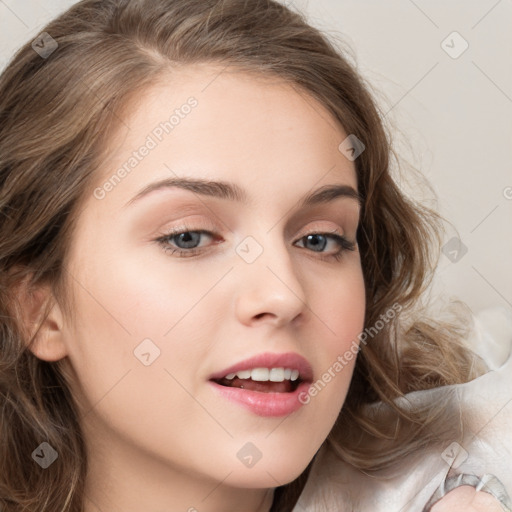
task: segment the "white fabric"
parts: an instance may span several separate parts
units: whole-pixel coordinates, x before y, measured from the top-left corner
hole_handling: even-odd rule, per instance
[[[305,487],[293,512],[422,512],[436,491],[453,473],[471,475],[483,480],[480,486],[490,479],[489,488],[497,480],[508,498],[512,497],[512,314],[504,308],[490,308],[474,316],[475,329],[468,342],[469,346],[485,360],[491,371],[468,383],[412,393],[408,396],[413,403],[436,400],[451,387],[454,399],[471,412],[465,426],[467,435],[461,445],[432,447],[419,454],[405,458],[398,472],[381,471],[378,477],[366,475],[320,449]],[[450,471],[450,460],[453,467]]]

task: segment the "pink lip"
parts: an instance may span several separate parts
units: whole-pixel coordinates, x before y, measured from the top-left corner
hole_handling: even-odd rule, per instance
[[[240,388],[223,386],[213,381],[209,381],[215,391],[225,398],[241,405],[259,416],[276,417],[288,415],[296,411],[306,403],[299,399],[307,395],[311,382],[302,382],[295,391],[287,393],[269,393],[253,391]]]
[[[210,376],[209,381],[215,391],[224,397],[245,407],[254,413],[260,416],[274,417],[287,415],[299,409],[304,403],[299,398],[306,395],[313,379],[312,367],[306,359],[295,353],[278,354],[274,353],[264,353],[237,363]],[[228,374],[259,367],[268,368],[289,368],[299,370],[300,383],[295,391],[286,393],[270,393],[247,390],[242,388],[223,386],[214,381],[223,378]]]
[[[300,380],[312,382],[313,378],[313,373],[312,368],[308,361],[303,357],[295,353],[290,352],[281,354],[273,353],[263,353],[235,364],[210,376],[209,380],[219,379],[224,378],[227,374],[260,367],[267,368],[279,368],[279,367],[295,369],[299,370]]]

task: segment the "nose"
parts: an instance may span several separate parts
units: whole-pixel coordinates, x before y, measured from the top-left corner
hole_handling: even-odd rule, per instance
[[[300,279],[289,252],[282,240],[275,236],[266,236],[263,246],[263,251],[255,260],[250,263],[242,259],[237,264],[234,278],[236,283],[236,298],[235,307],[238,320],[246,326],[252,326],[264,323],[269,323],[276,327],[280,327],[294,321],[298,322],[308,308],[303,284]]]

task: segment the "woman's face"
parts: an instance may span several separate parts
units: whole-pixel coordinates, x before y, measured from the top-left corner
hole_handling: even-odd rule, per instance
[[[354,165],[338,148],[347,136],[318,102],[285,84],[204,66],[188,67],[141,95],[111,146],[111,159],[105,162],[95,190],[80,215],[66,268],[76,302],[76,322],[63,320],[62,341],[78,384],[73,389],[83,405],[83,424],[93,465],[109,464],[121,473],[136,460],[149,474],[159,465],[159,475],[176,472],[191,479],[209,480],[240,488],[271,488],[291,481],[303,471],[330,431],[342,407],[352,375],[355,359],[336,365],[363,329],[365,298],[359,251],[344,249],[331,232],[355,243],[360,210],[357,199],[329,192],[303,206],[302,201],[326,186],[358,188]],[[299,368],[300,378],[321,383],[315,396],[307,395],[307,381],[295,393],[287,372],[276,370],[268,374],[285,382],[265,383],[265,371],[253,373],[254,383],[234,377],[229,388],[210,379],[236,372],[236,364],[261,355],[263,360],[248,363],[249,368]],[[167,186],[139,195],[145,188],[161,181],[179,179],[208,181],[210,185]],[[165,238],[172,229],[187,234]],[[289,359],[271,359],[285,353]]]

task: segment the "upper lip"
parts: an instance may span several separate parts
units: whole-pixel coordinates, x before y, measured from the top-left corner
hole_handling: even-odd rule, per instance
[[[288,353],[270,353],[266,352],[236,363],[229,367],[217,372],[210,376],[209,380],[221,379],[231,373],[236,373],[240,371],[256,368],[286,368],[297,369],[299,372],[299,378],[303,381],[311,382],[313,379],[313,372],[310,363],[303,357],[298,354],[290,352]]]

